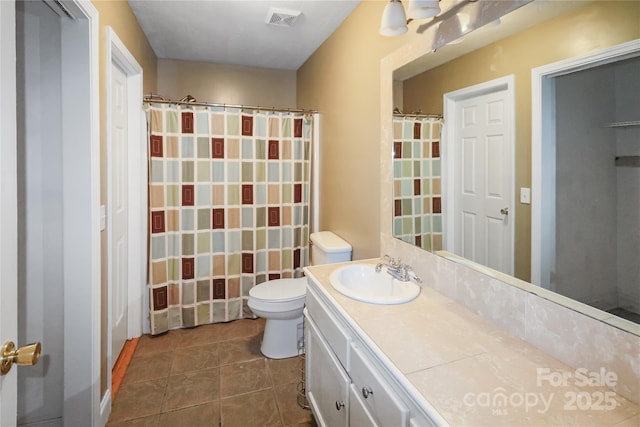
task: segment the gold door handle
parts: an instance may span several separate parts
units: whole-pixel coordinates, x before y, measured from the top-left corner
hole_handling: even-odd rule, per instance
[[[6,375],[10,370],[14,363],[18,365],[25,365],[30,366],[36,364],[41,354],[41,345],[39,342],[27,345],[16,349],[15,344],[11,341],[7,341],[0,349],[0,375]]]

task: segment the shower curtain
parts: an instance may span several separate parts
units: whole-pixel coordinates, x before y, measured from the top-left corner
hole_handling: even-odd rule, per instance
[[[442,250],[442,201],[441,178],[440,138],[442,119],[438,117],[409,116],[393,116],[394,151],[393,156],[394,213],[393,222],[393,236],[409,243],[430,251]]]
[[[301,276],[303,266],[308,265],[310,171],[313,117],[297,113],[248,110],[223,107],[152,103],[145,103],[148,118],[150,239],[149,244],[149,285],[151,333],[156,334],[177,328],[255,317],[247,305],[249,289],[269,279]]]

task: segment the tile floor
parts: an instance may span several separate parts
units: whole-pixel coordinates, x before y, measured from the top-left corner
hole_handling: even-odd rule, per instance
[[[261,336],[264,328],[264,319],[251,320],[245,319],[223,324],[206,325],[191,329],[173,330],[159,337],[141,336],[113,405],[107,427],[137,426],[174,427],[222,426],[226,427],[275,426],[316,426],[311,413],[297,405],[297,387],[301,374],[301,361],[298,357],[276,360],[264,358],[259,349]]]

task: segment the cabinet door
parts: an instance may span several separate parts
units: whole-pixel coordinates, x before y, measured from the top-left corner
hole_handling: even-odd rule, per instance
[[[348,397],[350,380],[337,359],[320,334],[314,323],[309,317],[305,319],[306,386],[307,396],[317,422],[320,426],[331,427],[348,426],[348,421],[349,404]]]
[[[365,405],[373,413],[380,424],[384,426],[407,427],[409,416],[409,410],[399,397],[389,385],[381,373],[380,367],[374,366],[372,359],[366,356],[359,345],[352,344],[351,355],[351,379],[356,389],[360,391]]]
[[[380,427],[377,423],[359,394],[359,390],[353,384],[350,386],[349,405],[349,423],[350,427]]]

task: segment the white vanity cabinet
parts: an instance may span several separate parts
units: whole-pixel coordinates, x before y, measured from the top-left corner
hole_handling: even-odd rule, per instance
[[[416,406],[409,395],[393,377],[364,341],[327,298],[310,279],[306,299],[305,320],[306,386],[307,396],[318,425],[329,427],[349,426],[358,427],[378,426],[383,427],[391,426],[398,427],[428,426],[433,425]]]
[[[378,424],[374,416],[368,408],[361,396],[360,392],[355,385],[351,384],[349,398],[350,404],[349,425],[354,427],[375,426],[383,427],[382,425]]]
[[[314,322],[307,318],[305,322],[306,382],[307,397],[310,405],[314,408],[318,424],[322,426],[348,426],[348,420],[350,379],[320,333]],[[308,369],[308,365],[316,367],[312,370]]]
[[[359,390],[360,396],[364,398],[364,402],[371,410],[375,415],[381,426],[408,426],[409,410],[406,405],[402,403],[388,382],[381,374],[381,370],[379,366],[374,366],[373,359],[364,353],[365,349],[362,345],[354,341],[352,344],[352,359],[350,375],[351,380],[354,386]]]

